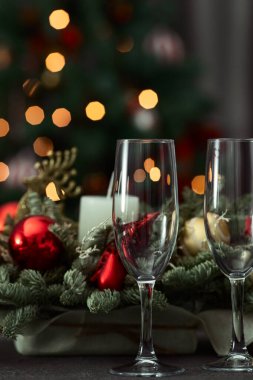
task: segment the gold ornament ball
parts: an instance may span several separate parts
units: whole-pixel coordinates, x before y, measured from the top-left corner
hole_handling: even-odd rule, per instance
[[[187,254],[194,256],[199,252],[204,250],[208,248],[207,241],[204,224],[204,219],[201,217],[195,217],[185,222],[182,239],[181,244],[182,242],[182,248],[184,253]]]
[[[210,229],[211,234],[213,238],[216,242],[222,242],[226,244],[230,244],[230,238],[231,238],[228,224],[227,220],[218,215],[217,214],[208,212],[207,214],[207,218]]]

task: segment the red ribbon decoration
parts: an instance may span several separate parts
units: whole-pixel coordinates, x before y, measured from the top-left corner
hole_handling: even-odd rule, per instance
[[[96,283],[97,287],[101,290],[107,289],[116,290],[121,290],[123,286],[124,280],[126,275],[126,271],[122,263],[117,251],[114,243],[109,243],[106,248],[101,257],[99,261],[95,272],[90,279],[91,283]]]

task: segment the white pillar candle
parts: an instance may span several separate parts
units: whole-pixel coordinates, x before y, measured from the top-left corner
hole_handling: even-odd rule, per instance
[[[78,238],[80,243],[86,234],[93,228],[104,222],[107,224],[112,224],[112,197],[100,196],[82,196],[80,201],[79,220],[79,225]],[[139,201],[138,197],[131,196],[127,197],[128,207],[129,212],[131,215],[131,220],[135,220],[138,218],[139,208]]]

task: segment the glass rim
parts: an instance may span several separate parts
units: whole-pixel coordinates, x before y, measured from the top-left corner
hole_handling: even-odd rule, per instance
[[[148,143],[174,143],[174,140],[172,139],[161,139],[157,138],[155,139],[117,139],[117,143],[128,142],[135,143],[139,142]]]
[[[211,142],[253,142],[253,138],[215,138],[217,139],[213,138],[215,139],[209,139],[206,141]]]

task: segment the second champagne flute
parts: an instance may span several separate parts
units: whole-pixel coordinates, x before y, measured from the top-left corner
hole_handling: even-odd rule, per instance
[[[163,272],[172,254],[176,242],[178,226],[178,208],[177,181],[174,142],[170,140],[119,140],[117,144],[115,161],[113,199],[113,222],[117,247],[123,263],[128,273],[134,277],[138,284],[141,303],[141,334],[138,354],[134,362],[111,370],[110,373],[126,376],[150,376],[161,377],[183,372],[183,369],[160,363],[155,354],[152,338],[152,298],[155,281]]]
[[[207,238],[215,260],[221,271],[230,280],[231,288],[232,316],[232,338],[230,351],[227,356],[213,363],[207,364],[203,368],[218,371],[253,371],[253,361],[246,348],[243,327],[243,299],[245,278],[252,272],[253,266],[253,140],[247,139],[217,139],[208,141],[206,168],[206,181],[204,207],[204,215]]]

